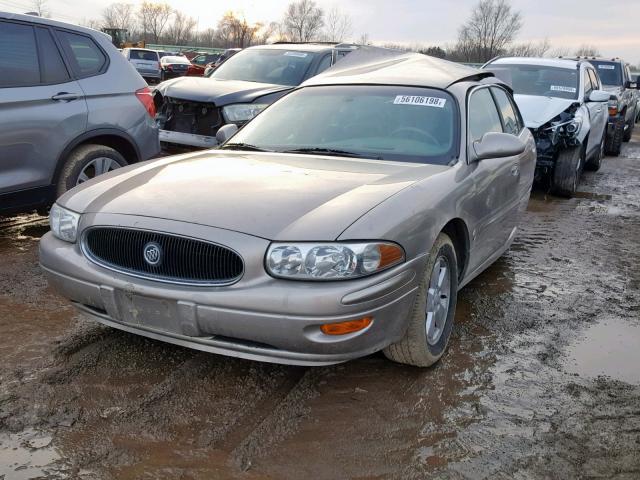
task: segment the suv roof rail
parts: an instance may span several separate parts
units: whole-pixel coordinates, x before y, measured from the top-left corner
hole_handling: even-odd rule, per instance
[[[335,45],[339,42],[331,41],[277,41],[272,43],[273,45],[288,44],[298,44],[302,45],[307,44],[314,45],[312,44],[323,45]]]

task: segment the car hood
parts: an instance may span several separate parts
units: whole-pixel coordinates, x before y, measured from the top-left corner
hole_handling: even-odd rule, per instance
[[[234,103],[252,102],[259,97],[269,94],[290,90],[292,87],[280,85],[232,80],[220,80],[212,78],[194,77],[182,77],[161,83],[155,90],[164,96],[179,99],[205,103],[213,103],[217,106],[222,106]]]
[[[117,170],[85,183],[69,192],[58,200],[59,205],[80,213],[106,213],[155,217],[200,224],[231,230],[273,240],[334,240],[358,218],[388,198],[419,180],[446,171],[451,167],[317,156],[223,151],[210,151],[157,160]]]
[[[621,86],[611,85],[604,85],[602,89],[616,96],[616,97],[620,97],[623,93],[623,89]]]
[[[567,109],[573,104],[577,102],[577,100],[564,99],[558,98],[538,96],[515,94],[514,98],[519,108],[525,123],[528,128],[536,129],[543,125]]]

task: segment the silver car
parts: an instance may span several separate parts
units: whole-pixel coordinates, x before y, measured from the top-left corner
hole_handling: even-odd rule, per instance
[[[153,99],[146,83],[116,49],[108,36],[95,30],[38,17],[0,12],[0,213],[46,207],[70,188],[102,173],[155,156],[160,151]]]
[[[114,328],[200,350],[256,360],[299,365],[321,365],[342,362],[381,350],[394,361],[420,366],[430,366],[442,356],[451,334],[458,290],[495,261],[508,248],[516,234],[519,215],[528,203],[535,166],[535,141],[524,125],[508,88],[489,73],[417,54],[379,53],[367,47],[280,99],[229,139],[221,149],[176,156],[111,173],[100,181],[88,182],[63,196],[51,212],[51,230],[40,243],[40,262],[52,285],[90,318]],[[222,138],[237,127],[229,124],[218,133]]]
[[[138,48],[126,48],[121,51],[125,57],[135,68],[142,77],[149,80],[157,81],[161,81],[162,77],[162,67],[160,62],[161,58],[159,52],[154,50]]]

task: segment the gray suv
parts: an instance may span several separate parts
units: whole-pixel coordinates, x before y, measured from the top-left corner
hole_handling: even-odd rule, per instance
[[[153,99],[145,81],[112,44],[108,36],[94,30],[31,16],[0,12],[0,214],[46,207],[67,190],[102,173],[155,156],[160,151]]]

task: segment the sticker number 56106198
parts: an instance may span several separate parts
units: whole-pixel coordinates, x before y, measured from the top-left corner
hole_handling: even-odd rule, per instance
[[[401,105],[413,105],[434,107],[439,108],[443,108],[446,103],[446,99],[442,98],[434,97],[417,96],[413,96],[397,95],[393,103]]]

